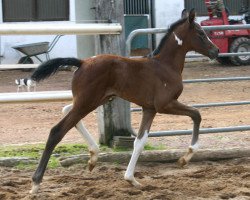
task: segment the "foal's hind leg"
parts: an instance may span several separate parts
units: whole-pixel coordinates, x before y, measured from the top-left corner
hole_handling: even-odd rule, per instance
[[[151,125],[156,113],[155,110],[147,109],[143,109],[143,115],[142,120],[139,131],[138,135],[134,142],[134,148],[129,164],[125,173],[124,178],[126,180],[131,184],[135,186],[140,186],[141,184],[135,180],[134,173],[136,164],[138,160],[139,156],[143,150],[143,149],[148,137],[148,135]]]
[[[90,159],[88,162],[88,167],[90,171],[92,171],[96,164],[98,158],[99,148],[95,141],[92,137],[88,131],[85,127],[82,121],[80,120],[76,125],[76,129],[80,132],[88,144],[89,145]],[[71,104],[66,106],[65,106],[62,111],[65,116],[72,108],[74,106]]]
[[[180,158],[178,162],[180,166],[184,166],[185,165],[189,162],[192,157],[194,153],[194,151],[198,149],[198,141],[199,131],[201,120],[201,116],[198,110],[192,107],[187,106],[178,102],[179,101],[172,101],[168,106],[165,113],[170,114],[179,115],[190,116],[193,121],[193,131],[192,135],[191,146],[189,146],[188,152],[182,157]]]
[[[47,141],[45,149],[41,158],[38,166],[32,178],[33,182],[33,185],[31,190],[30,193],[36,193],[38,190],[42,181],[43,176],[50,157],[56,145],[60,142],[67,132],[79,122],[84,115],[83,114],[79,112],[79,109],[72,109],[57,125],[52,128]]]

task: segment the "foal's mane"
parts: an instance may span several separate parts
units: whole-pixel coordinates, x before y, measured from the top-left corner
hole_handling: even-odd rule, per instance
[[[182,18],[172,24],[170,26],[167,32],[163,38],[161,40],[157,48],[151,53],[147,56],[155,56],[159,54],[161,50],[164,45],[164,44],[170,36],[174,29],[185,22],[188,19],[186,18]]]

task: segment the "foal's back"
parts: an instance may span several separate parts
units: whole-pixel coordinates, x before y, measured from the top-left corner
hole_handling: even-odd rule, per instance
[[[91,98],[101,99],[101,105],[105,99],[106,100],[112,96],[118,96],[131,102],[133,102],[139,105],[149,107],[153,107],[155,98],[157,98],[157,93],[164,95],[161,93],[166,93],[167,95],[176,93],[178,92],[172,92],[177,89],[172,85],[178,85],[177,82],[181,82],[181,77],[176,74],[171,69],[161,65],[157,58],[138,58],[134,59],[113,55],[99,55],[84,60],[82,65],[75,73],[73,80],[72,88],[73,94],[80,90],[86,93],[91,93]]]

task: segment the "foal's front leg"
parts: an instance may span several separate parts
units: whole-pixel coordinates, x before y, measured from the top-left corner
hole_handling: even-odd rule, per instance
[[[188,106],[185,105],[180,103],[176,100],[169,104],[165,110],[165,113],[170,114],[179,115],[190,116],[193,121],[193,131],[192,135],[191,146],[189,146],[188,152],[182,157],[179,159],[178,163],[182,166],[186,165],[190,160],[192,157],[194,153],[194,151],[198,149],[198,141],[199,131],[201,120],[201,116],[199,112],[196,108]]]
[[[128,166],[124,176],[124,179],[134,186],[137,186],[135,187],[142,185],[137,181],[135,180],[134,173],[136,164],[138,160],[139,156],[143,150],[144,147],[146,143],[151,125],[156,113],[155,110],[147,109],[143,109],[143,115],[142,120],[139,131],[138,135],[134,142],[134,149]]]

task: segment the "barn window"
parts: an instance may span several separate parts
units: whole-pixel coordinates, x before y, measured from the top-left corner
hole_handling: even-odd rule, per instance
[[[207,9],[205,5],[205,1],[203,0],[185,0],[185,8],[188,10],[192,10],[190,9],[195,8],[198,16],[207,16]],[[240,11],[242,5],[246,6],[250,6],[247,4],[249,4],[248,0],[236,0],[238,1],[232,0],[224,0],[224,3],[227,8],[228,8],[230,15],[239,15],[239,11]],[[214,1],[216,0],[212,0],[210,1]]]
[[[2,0],[3,12],[3,21],[6,22],[15,22],[36,21],[64,21],[69,20],[69,0]]]
[[[150,14],[150,1],[148,0],[124,0],[124,14],[135,15]]]

